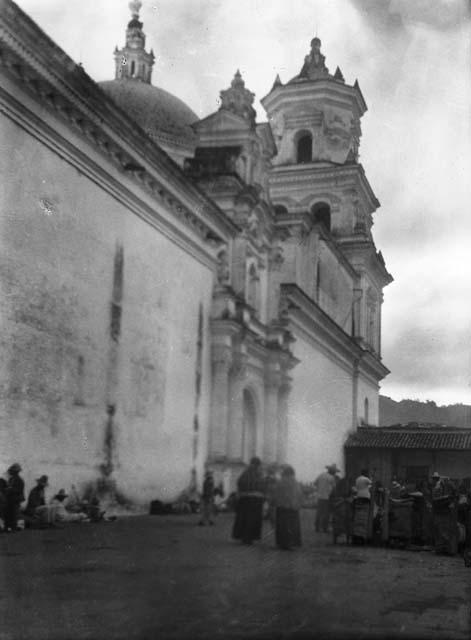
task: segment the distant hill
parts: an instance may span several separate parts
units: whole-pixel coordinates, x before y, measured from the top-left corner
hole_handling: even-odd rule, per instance
[[[386,396],[379,396],[379,426],[385,426],[399,424],[406,424],[410,422],[428,423],[441,424],[449,426],[462,427],[471,427],[471,405],[458,404],[443,406],[437,406],[435,402],[431,401],[424,402],[406,399],[398,402]]]

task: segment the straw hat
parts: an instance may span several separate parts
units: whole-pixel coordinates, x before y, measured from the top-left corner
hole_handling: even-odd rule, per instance
[[[22,469],[19,463],[14,463],[8,468],[7,472],[10,473],[18,473],[22,471]]]
[[[327,465],[326,468],[329,472],[336,473],[340,473],[340,468],[339,470],[334,462],[333,464]]]

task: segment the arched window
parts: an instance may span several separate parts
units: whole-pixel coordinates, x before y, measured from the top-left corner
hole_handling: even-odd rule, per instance
[[[365,398],[364,401],[364,422],[367,426],[369,423],[369,402],[368,398]]]
[[[131,64],[131,77],[134,77],[135,73],[135,61],[132,61]]]
[[[312,162],[312,135],[309,133],[305,133],[299,137],[297,144],[297,163],[307,163]]]
[[[280,217],[285,216],[288,212],[287,208],[283,205],[275,205],[274,207],[275,215],[280,216]]]
[[[331,212],[330,207],[327,203],[319,202],[312,207],[311,212],[316,223],[322,223],[329,232],[331,229]]]

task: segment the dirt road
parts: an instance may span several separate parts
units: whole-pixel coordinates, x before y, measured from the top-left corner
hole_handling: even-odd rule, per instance
[[[334,546],[327,535],[314,533],[311,510],[303,513],[304,547],[298,551],[276,551],[272,531],[267,524],[262,542],[249,548],[230,541],[231,514],[220,516],[215,527],[197,527],[197,516],[146,516],[119,519],[113,523],[72,525],[62,530],[30,531],[0,535],[0,640],[148,639],[205,638],[377,638],[470,639],[471,570],[465,568],[462,558],[379,548]]]

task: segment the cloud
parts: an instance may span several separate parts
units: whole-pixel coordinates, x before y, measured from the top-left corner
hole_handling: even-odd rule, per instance
[[[350,0],[355,9],[361,14],[366,24],[377,33],[388,38],[398,37],[404,34],[408,28],[418,24],[422,24],[438,31],[454,30],[460,27],[464,21],[470,17],[470,0]]]
[[[145,0],[141,12],[148,45],[157,54],[153,83],[180,97],[201,117],[217,109],[220,90],[228,87],[236,69],[240,68],[248,88],[256,93],[257,101],[269,91],[277,72],[285,82],[298,73],[316,30],[331,72],[339,65],[350,85],[358,78],[369,109],[362,120],[361,159],[370,183],[383,205],[374,217],[374,237],[396,282],[386,288],[383,318],[383,359],[392,372],[383,387],[391,396],[400,390],[404,397],[429,393],[428,398],[446,400],[468,393],[471,373],[467,355],[471,350],[466,338],[471,316],[471,263],[468,257],[471,234],[470,195],[471,153],[470,3],[464,0],[301,0],[291,4],[283,0]],[[129,17],[127,1],[103,0],[88,2],[53,0],[20,0],[21,6],[37,20],[42,28],[98,81],[114,77],[113,46],[122,46]],[[255,104],[261,121],[265,116],[260,103]]]
[[[418,392],[427,394],[434,399],[441,397],[444,388],[457,390],[461,388],[461,402],[470,401],[471,397],[468,390],[468,398],[464,397],[469,386],[471,373],[470,351],[471,341],[471,325],[461,331],[451,334],[443,332],[441,326],[437,324],[428,326],[424,324],[420,327],[412,326],[403,329],[390,346],[390,355],[388,364],[392,371],[388,384],[392,388],[402,388],[405,397],[411,397]]]

